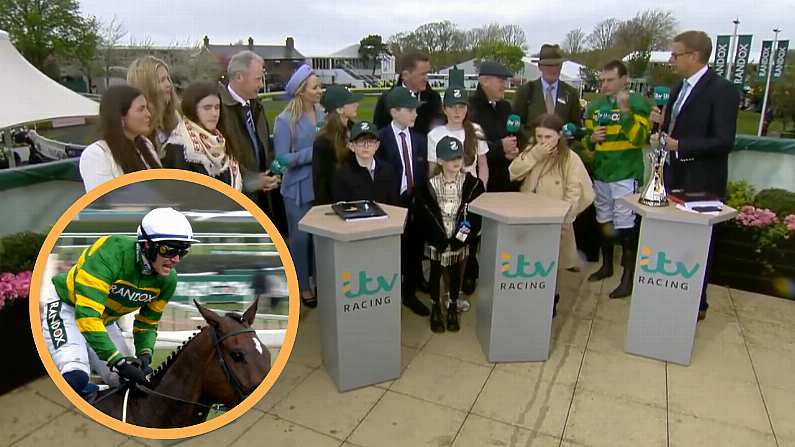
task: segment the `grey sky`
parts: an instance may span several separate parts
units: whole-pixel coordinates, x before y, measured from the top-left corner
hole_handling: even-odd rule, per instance
[[[772,29],[776,27],[783,29],[780,38],[795,39],[795,17],[790,0],[749,1],[745,0],[723,0],[719,2],[695,0],[608,0],[602,1],[544,0],[503,0],[498,2],[435,0],[394,0],[390,1],[336,0],[282,0],[278,1],[232,0],[137,0],[125,2],[102,0],[80,0],[81,10],[108,22],[115,14],[123,23],[129,34],[125,43],[131,38],[142,41],[148,35],[156,45],[199,41],[206,34],[213,43],[230,43],[252,37],[258,44],[281,44],[287,35],[294,36],[297,49],[307,56],[326,55],[358,41],[367,34],[381,34],[385,39],[398,32],[412,30],[424,23],[450,19],[462,29],[468,29],[492,22],[520,25],[526,32],[530,51],[536,51],[543,42],[560,42],[568,30],[579,27],[589,34],[594,24],[608,17],[628,18],[645,9],[655,8],[672,10],[679,20],[680,30],[703,29],[714,39],[717,34],[731,34],[733,27],[732,20],[738,15],[741,21],[740,34],[754,34],[752,60],[757,59],[762,40],[773,38]]]

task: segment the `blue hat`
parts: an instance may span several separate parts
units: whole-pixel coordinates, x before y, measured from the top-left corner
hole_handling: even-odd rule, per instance
[[[300,85],[311,75],[313,74],[312,68],[308,64],[303,64],[293,73],[288,82],[285,88],[286,95],[291,99],[294,98]]]

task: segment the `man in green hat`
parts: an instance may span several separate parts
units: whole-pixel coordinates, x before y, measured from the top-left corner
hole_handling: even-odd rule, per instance
[[[427,174],[427,137],[413,129],[420,102],[409,90],[399,85],[386,94],[385,100],[391,119],[390,123],[379,130],[380,148],[376,155],[377,161],[391,166],[398,175],[401,206],[408,209],[407,221],[401,244],[401,259],[403,274],[403,304],[420,316],[428,316],[431,312],[415,295],[417,282],[421,275],[421,262],[423,246],[422,232],[414,223],[414,210],[415,188],[425,183]]]

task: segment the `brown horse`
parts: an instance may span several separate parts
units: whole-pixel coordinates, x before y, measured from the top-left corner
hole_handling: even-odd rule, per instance
[[[270,353],[257,337],[252,327],[258,304],[257,300],[242,314],[228,313],[223,317],[195,302],[197,308],[208,324],[202,328],[173,353],[153,374],[148,384],[125,386],[100,393],[92,404],[103,412],[113,417],[138,426],[156,428],[174,428],[190,426],[205,421],[211,406],[219,404],[230,408],[240,403],[264,380],[271,367]]]

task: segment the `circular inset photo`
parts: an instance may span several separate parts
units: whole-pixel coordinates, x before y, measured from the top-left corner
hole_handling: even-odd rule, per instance
[[[297,276],[284,241],[266,215],[249,199],[221,182],[187,171],[153,170],[122,176],[88,193],[63,214],[48,235],[34,269],[31,287],[31,320],[36,347],[52,380],[73,404],[89,416],[115,430],[134,436],[169,439],[199,435],[220,427],[244,413],[266,394],[284,367],[294,341],[298,323]]]

